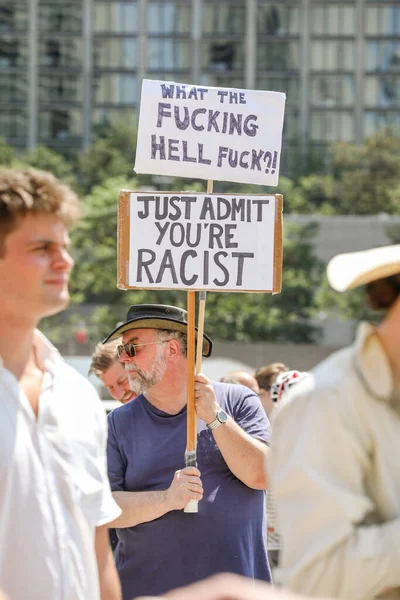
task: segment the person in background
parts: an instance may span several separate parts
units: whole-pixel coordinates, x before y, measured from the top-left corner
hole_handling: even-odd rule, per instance
[[[271,567],[274,571],[279,563],[279,555],[281,548],[281,541],[279,531],[279,527],[275,500],[271,487],[267,494],[267,538],[268,554]],[[271,387],[270,394],[271,402],[276,405],[285,399],[288,395],[293,386],[304,380],[308,373],[295,370],[287,370],[278,374]]]
[[[119,360],[117,353],[117,348],[122,340],[115,340],[106,344],[98,343],[92,355],[92,359],[88,375],[93,374],[97,376],[108,390],[112,398],[124,404],[128,402],[136,397],[136,393],[130,389],[128,374],[125,369],[123,364]]]
[[[0,587],[13,600],[40,600],[62,598],[78,600],[120,600],[120,587],[108,538],[108,523],[116,518],[121,512],[112,497],[107,477],[105,449],[107,433],[105,412],[92,385],[62,359],[58,352],[37,328],[41,319],[62,311],[69,303],[68,281],[74,263],[68,251],[69,243],[68,229],[76,220],[79,210],[78,199],[71,189],[45,171],[0,170],[0,493]]]
[[[236,370],[238,371],[232,371],[221,377],[220,382],[238,384],[243,385],[247,387],[252,390],[255,394],[259,395],[260,390],[257,382],[253,375],[245,371]]]
[[[259,387],[259,394],[260,400],[267,415],[269,417],[274,406],[271,400],[270,393],[271,387],[279,374],[285,371],[288,371],[288,367],[282,363],[276,362],[268,365],[257,370],[254,375]]]
[[[358,252],[341,254],[331,260],[326,271],[332,288],[341,291],[364,285],[370,307],[384,312],[383,321],[377,326],[360,322],[354,344],[335,353],[312,370],[304,381],[299,382],[273,413],[273,440],[269,465],[273,491],[277,502],[282,548],[278,573],[279,581],[294,591],[310,595],[326,595],[355,600],[379,598],[400,599],[400,473],[398,452],[400,436],[400,244]]]
[[[131,387],[139,397],[109,413],[108,468],[114,496],[123,512],[113,525],[117,527],[119,541],[115,555],[125,600],[145,594],[159,594],[218,572],[229,570],[255,579],[270,580],[265,535],[265,490],[267,486],[265,463],[268,452],[269,424],[258,398],[251,390],[243,386],[209,381],[202,373],[195,376],[195,408],[198,419],[197,467],[184,467],[187,431],[187,359],[186,354],[187,312],[177,306],[153,305],[133,305],[128,312],[126,322],[117,327],[104,342],[123,336],[118,353],[128,373]],[[203,356],[211,355],[212,342],[205,333],[201,341]],[[198,514],[185,514],[182,510],[190,500],[198,500]]]

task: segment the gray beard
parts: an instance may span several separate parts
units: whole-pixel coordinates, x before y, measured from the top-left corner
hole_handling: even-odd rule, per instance
[[[138,367],[134,367],[132,370],[135,376],[131,378],[129,369],[127,368],[129,383],[131,389],[137,394],[143,393],[161,381],[166,373],[167,363],[163,355],[163,347],[157,347],[157,354],[151,372],[147,373]]]

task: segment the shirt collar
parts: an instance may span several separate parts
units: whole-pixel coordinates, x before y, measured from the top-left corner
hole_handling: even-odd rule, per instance
[[[366,322],[361,322],[358,327],[355,343],[355,366],[357,374],[364,388],[375,398],[388,403],[391,403],[394,393],[394,379],[390,364],[376,330],[376,327]]]

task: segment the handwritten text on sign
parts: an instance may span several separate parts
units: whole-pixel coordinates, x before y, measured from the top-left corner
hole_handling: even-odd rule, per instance
[[[230,196],[186,194],[182,195],[162,193],[158,195],[131,193],[130,200],[129,286],[148,288],[206,289],[210,290],[259,291],[269,291],[273,290],[274,257],[275,196]]]
[[[276,92],[255,91],[226,88],[203,87],[144,79],[142,89],[135,171],[139,173],[147,173],[268,185],[277,185],[279,172],[285,99],[285,94]]]

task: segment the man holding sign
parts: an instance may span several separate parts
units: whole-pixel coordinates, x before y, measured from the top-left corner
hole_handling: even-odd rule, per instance
[[[198,438],[197,467],[182,468],[186,443],[187,365],[186,350],[187,312],[177,307],[160,305],[135,305],[128,310],[127,320],[108,336],[107,341],[123,335],[118,352],[129,376],[131,388],[139,395],[134,402],[115,409],[109,416],[108,462],[110,479],[115,498],[124,513],[113,523],[118,529],[119,543],[115,555],[125,600],[142,595],[156,595],[222,571],[229,571],[269,582],[270,574],[264,537],[265,493],[266,486],[265,464],[270,434],[268,421],[256,395],[244,386],[210,382],[202,373],[195,376],[195,406],[198,419]],[[183,509],[190,499],[199,500],[198,514],[184,514]],[[210,356],[212,341],[204,333],[202,342],[203,356]]]

